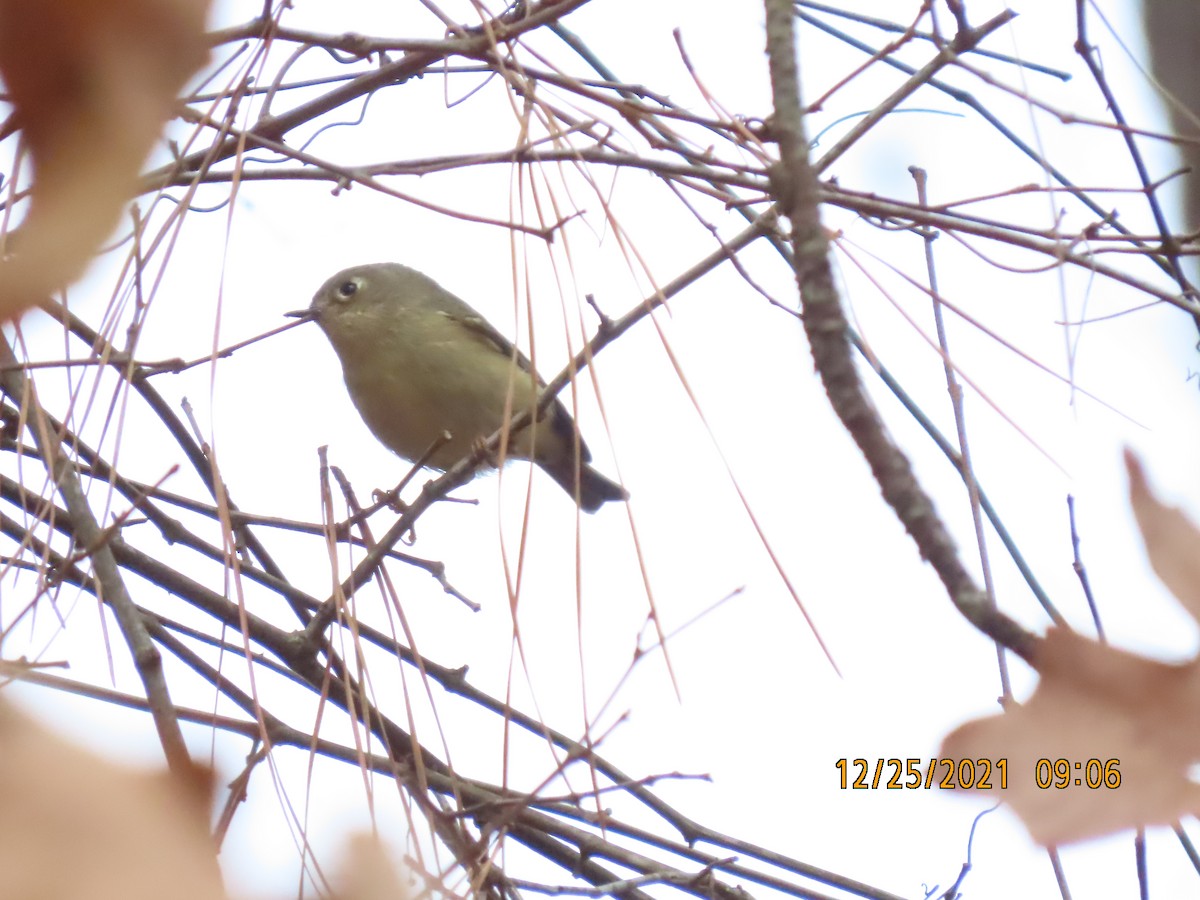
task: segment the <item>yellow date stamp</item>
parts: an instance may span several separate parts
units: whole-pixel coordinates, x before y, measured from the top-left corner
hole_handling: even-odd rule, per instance
[[[865,758],[852,759],[842,758],[835,762],[839,775],[841,789],[864,790],[933,789],[970,789],[979,790],[1006,789],[1008,785],[1008,760],[1004,758],[992,759],[966,759],[934,758],[925,762],[922,758],[892,759],[877,758],[873,763]]]

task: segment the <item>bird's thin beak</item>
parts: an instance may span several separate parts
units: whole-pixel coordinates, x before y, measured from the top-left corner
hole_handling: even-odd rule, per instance
[[[284,316],[304,320],[314,320],[317,316],[317,311],[309,307],[308,309],[292,311],[284,313]]]

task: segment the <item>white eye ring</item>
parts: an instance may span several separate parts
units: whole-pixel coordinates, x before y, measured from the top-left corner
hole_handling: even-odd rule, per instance
[[[344,301],[350,300],[357,292],[362,283],[359,278],[353,278],[345,281],[338,286],[336,290],[337,298]]]

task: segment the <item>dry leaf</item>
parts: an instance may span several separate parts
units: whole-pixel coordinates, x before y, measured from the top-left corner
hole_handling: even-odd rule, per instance
[[[347,846],[342,864],[336,900],[405,900],[409,895],[409,891],[403,883],[397,870],[377,836],[366,834],[357,834],[352,836]]]
[[[1200,662],[1172,666],[1108,647],[1062,629],[1051,629],[1038,649],[1034,664],[1042,678],[1030,701],[999,716],[968,723],[947,736],[942,751],[947,759],[1007,759],[1008,787],[1001,795],[1018,813],[1035,839],[1048,846],[1138,826],[1172,823],[1182,815],[1200,813],[1200,787],[1187,776],[1200,757]],[[1131,499],[1154,569],[1194,616],[1200,617],[1200,533],[1178,510],[1164,505],[1151,494],[1139,462],[1127,452]]]
[[[1186,813],[1200,811],[1200,787],[1187,780],[1188,769],[1200,756],[1200,669],[1195,664],[1169,665],[1112,649],[1065,630],[1051,629],[1038,652],[1037,664],[1042,679],[1030,701],[1001,715],[965,724],[946,738],[941,755],[953,759],[1007,759],[1007,790],[999,793],[1021,817],[1034,839],[1049,846],[1143,825],[1170,823]],[[1057,760],[1066,760],[1066,779],[1056,778],[1053,766]]]
[[[159,900],[165,896],[182,900],[219,900],[225,896],[207,827],[207,810],[197,803],[194,785],[179,785],[165,776],[145,774],[117,767],[57,738],[9,706],[0,703],[0,866],[4,897],[110,900]]]
[[[208,0],[0,0],[0,71],[33,162],[34,181],[29,212],[20,230],[8,239],[7,258],[0,266],[0,321],[10,319],[42,297],[79,277],[99,245],[117,224],[124,206],[136,190],[138,172],[170,112],[181,86],[207,59],[204,29]]]
[[[1163,582],[1181,602],[1193,617],[1200,621],[1200,532],[1179,509],[1164,505],[1151,493],[1141,464],[1131,451],[1125,450],[1125,460],[1130,482],[1131,505],[1143,536],[1148,557],[1155,571]]]

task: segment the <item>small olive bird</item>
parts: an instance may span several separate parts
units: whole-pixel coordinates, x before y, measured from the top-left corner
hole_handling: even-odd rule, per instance
[[[501,428],[508,416],[533,408],[543,384],[524,355],[473,308],[422,273],[397,263],[383,263],[346,268],[326,281],[316,293],[309,308],[286,315],[318,322],[340,360],[349,394],[368,427],[386,447],[409,461],[416,461],[447,432],[451,438],[438,447],[426,464],[443,470],[470,453],[477,444]],[[534,423],[513,434],[505,451],[509,457],[533,460],[587,512],[596,512],[605,502],[628,499],[627,491],[589,465],[590,454],[565,406],[556,398]]]

